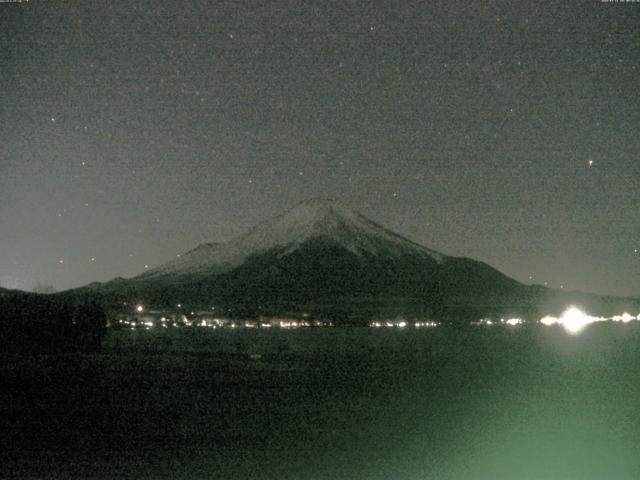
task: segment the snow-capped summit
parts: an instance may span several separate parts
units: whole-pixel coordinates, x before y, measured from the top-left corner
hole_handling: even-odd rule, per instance
[[[203,244],[174,260],[141,275],[138,279],[149,279],[155,277],[169,275],[195,275],[224,273],[242,264],[247,258],[274,250],[278,250],[280,256],[293,252],[306,242],[312,240],[321,240],[343,248],[356,255],[386,255],[390,256],[413,255],[428,257],[437,262],[442,262],[445,256],[411,241],[382,227],[359,213],[334,200],[314,199],[302,203],[287,212],[257,226],[232,241],[222,244]]]
[[[282,215],[252,229],[239,239],[240,244],[258,249],[268,249],[274,246],[289,246],[289,252],[305,241],[314,238],[321,238],[332,241],[358,255],[363,253],[380,254],[382,249],[395,251],[411,249],[428,254],[437,260],[441,260],[443,256],[437,252],[427,249],[404,238],[382,227],[359,213],[334,200],[313,199],[302,203]]]

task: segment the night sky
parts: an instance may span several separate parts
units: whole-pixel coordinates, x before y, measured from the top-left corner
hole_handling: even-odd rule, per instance
[[[29,289],[50,284],[58,290],[121,276],[131,276],[169,260],[203,242],[229,240],[259,222],[312,197],[333,197],[414,241],[447,254],[481,259],[522,282],[619,295],[640,295],[640,4],[593,1],[516,2],[302,1],[45,1],[0,2],[0,287]]]

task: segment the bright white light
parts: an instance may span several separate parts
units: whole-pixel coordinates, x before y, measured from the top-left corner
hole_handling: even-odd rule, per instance
[[[513,326],[522,324],[523,322],[523,320],[519,318],[511,318],[507,320],[506,320],[505,324]]]
[[[547,326],[558,324],[562,325],[569,334],[576,334],[583,330],[588,325],[595,322],[599,322],[607,320],[601,317],[593,317],[586,314],[576,307],[571,307],[566,310],[560,318],[550,316],[546,316],[539,321],[541,323]]]
[[[136,311],[139,313],[142,313],[144,309],[145,308],[141,305],[137,305],[136,307]]]
[[[544,316],[540,321],[543,325],[548,326],[558,323],[560,323],[560,319],[556,317],[548,316]]]
[[[575,334],[582,330],[589,322],[585,314],[576,308],[572,307],[564,313],[560,320],[566,330],[570,333]]]
[[[402,328],[406,327],[407,323],[403,321],[402,321],[398,323],[398,327]]]
[[[428,321],[426,322],[415,322],[415,327],[418,328],[425,327],[425,328],[437,326],[435,322]]]
[[[622,316],[622,321],[623,323],[627,323],[635,319],[634,317],[629,314],[630,313],[625,312]]]
[[[627,323],[637,319],[638,320],[640,320],[640,314],[636,317],[633,316],[626,312],[621,315],[615,315],[610,319],[615,322],[620,322]]]
[[[565,311],[560,320],[564,328],[571,334],[577,334],[585,327],[589,324],[593,322],[593,319],[577,308],[576,307],[572,307]]]

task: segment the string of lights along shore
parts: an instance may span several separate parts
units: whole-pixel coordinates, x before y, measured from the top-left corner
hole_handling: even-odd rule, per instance
[[[52,292],[144,273],[204,243],[223,243],[310,198],[335,198],[412,241],[448,255],[478,259],[522,283],[620,296],[640,296],[640,160],[639,33],[640,11],[637,3],[589,1],[553,2],[355,2],[333,1],[206,2],[96,1],[0,2],[0,30],[3,40],[0,73],[0,288]]]
[[[269,329],[273,328],[290,329],[317,327],[334,327],[334,323],[330,320],[266,317],[244,320],[231,319],[215,313],[215,306],[209,311],[183,311],[180,303],[174,311],[158,310],[147,311],[142,304],[134,305],[134,314],[121,313],[119,318],[114,320],[113,325],[117,328],[128,328],[134,331],[138,329],[150,330],[156,328],[163,329],[192,327],[216,329],[223,328]],[[577,335],[592,323],[609,322],[626,324],[640,320],[640,314],[635,316],[626,312],[608,317],[590,315],[571,305],[558,317],[547,315],[536,321],[527,321],[517,317],[495,319],[483,318],[470,322],[470,325],[478,327],[502,327],[511,328],[523,325],[541,324],[547,327],[560,325],[569,335]],[[437,327],[441,324],[436,321],[412,321],[399,317],[394,319],[376,320],[370,321],[368,327],[373,328],[401,329],[410,328],[420,329]]]

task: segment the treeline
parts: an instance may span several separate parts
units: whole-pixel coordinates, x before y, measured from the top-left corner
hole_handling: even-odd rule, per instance
[[[48,353],[95,350],[99,348],[106,331],[106,316],[104,310],[95,303],[74,303],[55,296],[28,294],[0,296],[0,348],[6,352],[21,352]]]

